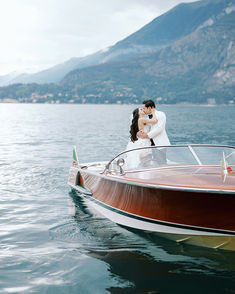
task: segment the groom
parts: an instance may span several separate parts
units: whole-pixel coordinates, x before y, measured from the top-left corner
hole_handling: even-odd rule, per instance
[[[143,138],[149,138],[152,146],[156,145],[157,146],[163,146],[170,145],[170,142],[165,129],[166,121],[166,116],[164,112],[158,111],[156,109],[155,103],[151,100],[146,100],[142,102],[142,106],[143,110],[146,115],[151,115],[152,110],[154,109],[157,119],[158,120],[156,124],[152,124],[151,127],[150,131],[147,133],[140,131],[137,133],[138,137]],[[154,154],[153,157],[160,163],[166,163],[166,158],[165,149],[161,148],[163,149],[158,149],[154,150]]]

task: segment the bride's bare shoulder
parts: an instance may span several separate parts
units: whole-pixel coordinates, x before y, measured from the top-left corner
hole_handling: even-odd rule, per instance
[[[148,121],[148,119],[144,117],[140,117],[142,118],[139,118],[139,122],[143,124],[146,124]]]
[[[147,123],[145,118],[139,118],[138,123],[139,129],[142,129]]]

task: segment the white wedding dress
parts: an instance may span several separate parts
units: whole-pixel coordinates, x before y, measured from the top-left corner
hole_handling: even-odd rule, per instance
[[[127,150],[133,149],[141,147],[151,146],[151,144],[150,139],[146,138],[147,139],[138,138],[138,140],[133,142],[131,141],[128,142],[126,149]],[[150,130],[150,125],[145,125],[143,129],[142,130],[143,132],[148,133]]]
[[[144,151],[145,150],[137,150],[139,151],[127,152],[126,154],[126,158],[125,160],[126,166],[128,169],[132,169],[137,168],[140,163],[140,158]],[[131,141],[129,141],[127,145],[126,150],[131,150],[137,148],[151,146],[151,144],[150,139],[146,138],[147,139],[138,138],[138,140],[133,142]],[[150,130],[150,125],[145,125],[145,126],[142,130],[143,132],[148,133]]]

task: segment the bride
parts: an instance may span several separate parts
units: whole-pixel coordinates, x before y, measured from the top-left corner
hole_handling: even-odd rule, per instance
[[[142,108],[138,108],[133,111],[133,116],[130,128],[130,140],[128,144],[127,145],[126,150],[129,150],[141,147],[144,147],[151,146],[151,142],[149,138],[142,139],[136,135],[140,131],[147,133],[149,132],[151,123],[152,124],[156,124],[157,122],[156,114],[154,108],[151,114],[153,118],[147,118],[145,113]],[[136,168],[140,163],[141,162],[141,158],[144,158],[147,154],[142,150],[138,150],[140,151],[135,151],[126,153],[126,162],[128,169]]]
[[[130,128],[130,140],[131,140],[128,144],[126,150],[128,150],[140,147],[150,146],[151,142],[149,138],[144,139],[137,137],[137,132],[142,131],[146,133],[148,133],[150,129],[150,124],[156,124],[157,122],[156,114],[154,108],[151,113],[152,117],[151,119],[146,117],[145,118],[145,113],[142,108],[138,108],[133,111],[133,115],[132,122]]]

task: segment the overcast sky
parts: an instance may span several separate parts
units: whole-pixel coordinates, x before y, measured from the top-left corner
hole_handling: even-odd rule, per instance
[[[1,40],[0,51],[0,75],[6,74],[13,71],[35,72],[50,67],[68,60],[73,57],[79,57],[87,55],[112,45],[136,31],[149,22],[178,4],[182,2],[193,2],[197,0],[88,0],[0,0],[0,36]]]

